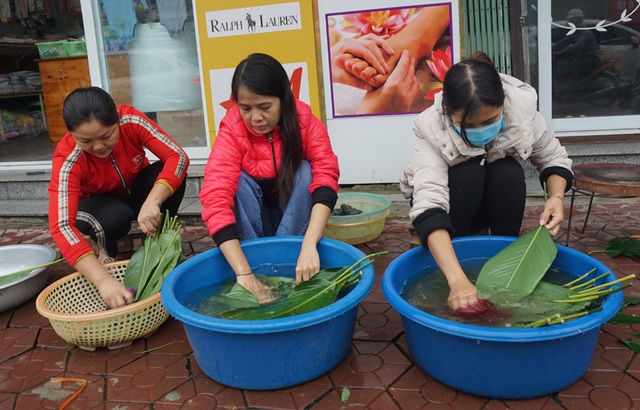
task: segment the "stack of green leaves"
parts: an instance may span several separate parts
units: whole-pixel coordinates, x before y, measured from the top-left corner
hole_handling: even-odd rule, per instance
[[[557,255],[557,249],[546,226],[540,226],[534,230],[516,240],[493,257],[484,265],[475,283],[481,298],[490,300],[501,309],[508,311],[511,315],[527,318],[517,325],[532,327],[555,324],[586,315],[598,309],[587,310],[591,303],[609,294],[631,286],[618,284],[636,277],[632,275],[600,285],[594,285],[599,281],[608,276],[609,272],[590,279],[594,269],[572,281],[563,285],[557,285],[542,280]]]
[[[333,267],[322,269],[309,280],[296,284],[294,279],[282,277],[271,277],[260,275],[259,279],[272,289],[277,298],[272,302],[260,304],[257,298],[242,286],[236,283],[226,284],[221,290],[194,309],[200,313],[228,319],[241,320],[260,320],[282,318],[310,312],[326,306],[336,301],[342,291],[357,283],[362,275],[362,269],[374,262],[370,258],[387,252],[380,252],[367,255],[350,266],[344,267]]]
[[[180,263],[185,260],[179,231],[182,227],[177,222],[177,216],[171,217],[167,212],[160,227],[155,236],[149,236],[145,239],[143,247],[136,251],[128,263],[124,274],[124,285],[128,288],[135,289],[135,295],[134,302],[147,298],[159,292],[166,276]]]

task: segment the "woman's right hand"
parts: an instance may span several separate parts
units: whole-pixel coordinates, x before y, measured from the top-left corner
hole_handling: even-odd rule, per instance
[[[97,286],[101,296],[106,305],[111,309],[123,306],[133,302],[134,296],[130,291],[125,288],[125,286],[110,275],[103,278]]]
[[[237,283],[241,285],[255,296],[260,304],[269,302],[273,300],[269,287],[268,287],[258,280],[254,274],[249,274],[247,275],[241,275],[236,277]]]
[[[450,291],[448,299],[448,304],[450,308],[454,310],[472,305],[479,300],[479,296],[476,288],[464,275],[454,282],[449,284],[450,288]]]

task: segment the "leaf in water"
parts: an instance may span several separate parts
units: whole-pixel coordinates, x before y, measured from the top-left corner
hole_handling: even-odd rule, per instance
[[[486,262],[478,276],[476,283],[481,298],[493,300],[498,294],[506,292],[512,300],[520,300],[533,291],[551,265],[557,254],[557,249],[547,228],[542,225],[516,240]]]
[[[337,296],[336,286],[324,279],[314,277],[307,281],[298,284],[288,297],[279,299],[273,302],[267,303],[255,308],[251,308],[231,310],[223,313],[220,317],[239,320],[253,320],[270,319],[286,317],[308,312],[318,309],[332,303]]]
[[[622,314],[618,313],[611,319],[606,323],[617,325],[615,324],[627,325],[632,324],[630,325],[640,324],[640,317],[631,316],[631,315]]]
[[[348,387],[343,387],[341,394],[341,400],[344,404],[345,403],[349,400],[350,396],[350,391]]]

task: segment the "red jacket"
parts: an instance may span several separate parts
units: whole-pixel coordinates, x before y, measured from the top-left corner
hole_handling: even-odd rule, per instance
[[[112,164],[111,157],[100,158],[85,152],[77,145],[69,132],[60,140],[53,155],[51,181],[48,189],[49,197],[49,221],[50,231],[64,258],[73,266],[80,257],[89,254],[92,250],[76,227],[76,218],[80,197],[89,197],[95,194],[108,194],[124,198],[128,193],[117,171],[121,173],[127,187],[131,188],[139,172],[150,164],[143,149],[146,148],[163,162],[164,166],[156,181],[164,184],[173,192],[178,189],[186,176],[189,160],[183,149],[151,120],[142,113],[130,106],[122,105],[117,108],[120,116],[119,139],[112,154],[119,170]]]
[[[275,178],[274,155],[278,170],[281,165],[282,140],[279,125],[272,131],[273,151],[268,135],[259,135],[248,128],[241,116],[239,106],[235,105],[222,120],[214,145],[205,168],[203,185],[200,192],[200,199],[203,205],[202,217],[211,234],[215,235],[220,229],[236,223],[233,212],[234,200],[241,172],[244,171],[254,178]],[[338,160],[332,149],[329,137],[325,126],[312,112],[310,106],[297,100],[297,108],[302,139],[303,157],[310,163],[312,170],[312,180],[309,190],[312,195],[319,187],[329,187],[337,196],[339,172]]]

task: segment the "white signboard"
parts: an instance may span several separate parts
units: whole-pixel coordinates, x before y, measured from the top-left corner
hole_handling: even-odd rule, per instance
[[[354,0],[339,2],[332,0],[318,0],[318,9],[327,125],[334,149],[339,158],[341,170],[341,184],[367,183],[396,183],[412,153],[416,138],[412,130],[415,116],[433,104],[433,97],[440,89],[445,66],[459,60],[458,17],[457,2],[444,1],[394,2],[392,7],[387,0]]]

